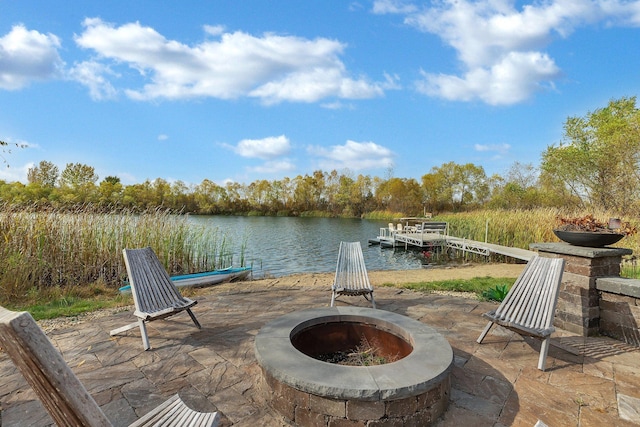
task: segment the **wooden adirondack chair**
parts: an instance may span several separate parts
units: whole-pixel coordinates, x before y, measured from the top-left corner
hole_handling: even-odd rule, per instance
[[[92,397],[67,364],[60,353],[53,345],[28,312],[16,312],[0,307],[0,345],[19,369],[57,425],[67,427],[110,427],[111,423]],[[185,404],[177,394],[172,397],[131,425],[136,427],[161,425],[172,426],[214,427],[218,425],[219,413],[203,413],[194,411]]]
[[[140,249],[124,249],[123,254],[135,305],[134,315],[138,317],[138,321],[110,331],[112,336],[136,327],[140,327],[144,349],[148,350],[150,346],[145,323],[169,317],[184,311],[188,313],[195,325],[200,329],[201,326],[190,308],[198,302],[182,296],[177,288],[171,280],[169,275],[151,248],[147,247]]]
[[[551,335],[555,330],[553,323],[558,296],[564,268],[564,260],[560,258],[549,258],[534,256],[529,262],[504,299],[497,309],[484,314],[490,321],[477,340],[478,344],[482,342],[494,323],[501,325],[523,335],[535,337],[542,340],[538,365],[538,369],[545,370],[547,356]]]
[[[333,307],[337,297],[341,295],[355,296],[360,295],[371,301],[373,308],[376,308],[372,287],[369,280],[364,260],[360,242],[340,242],[335,278],[332,287],[332,297],[330,306]]]

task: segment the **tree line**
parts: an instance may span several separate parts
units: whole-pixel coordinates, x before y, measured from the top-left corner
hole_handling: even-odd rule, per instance
[[[40,209],[74,209],[79,206],[111,211],[118,209],[141,211],[160,208],[197,214],[247,214],[296,216],[312,212],[319,215],[359,217],[378,211],[417,215],[427,212],[457,212],[485,208],[508,209],[531,209],[539,207],[558,207],[605,210],[625,214],[637,214],[640,207],[640,112],[636,107],[636,97],[609,101],[608,105],[580,117],[568,117],[564,125],[563,138],[559,143],[548,147],[541,155],[541,165],[515,162],[504,176],[496,175],[487,176],[482,166],[449,162],[433,168],[419,179],[392,177],[383,178],[344,171],[315,171],[311,174],[276,180],[258,180],[247,184],[232,182],[221,185],[207,179],[196,185],[188,185],[181,181],[169,182],[161,178],[131,185],[123,185],[117,176],[108,176],[100,181],[92,166],[69,162],[62,171],[51,162],[42,161],[28,171],[27,183],[0,181],[0,204],[16,207],[36,207]]]

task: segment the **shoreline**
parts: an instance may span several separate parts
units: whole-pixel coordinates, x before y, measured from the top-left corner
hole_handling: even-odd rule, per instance
[[[404,270],[369,270],[368,275],[372,286],[393,285],[408,283],[442,281],[440,280],[471,279],[477,277],[494,277],[517,278],[527,264],[485,263],[487,264],[466,264],[451,266]],[[255,279],[221,284],[215,287],[234,285],[247,282],[253,285],[276,286],[322,286],[331,287],[335,273],[300,273],[279,277]]]

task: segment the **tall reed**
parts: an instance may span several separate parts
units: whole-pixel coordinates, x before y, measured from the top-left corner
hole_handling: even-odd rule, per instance
[[[366,213],[362,215],[362,218],[372,220],[385,220],[394,221],[398,219],[407,216],[404,214],[399,212],[387,211],[371,211],[373,212]]]
[[[165,211],[156,211],[140,214],[122,212],[98,214],[82,210],[74,213],[60,212],[33,212],[5,209],[0,214],[0,301],[5,302],[23,298],[28,293],[48,288],[91,284],[98,281],[114,287],[118,286],[126,276],[122,253],[122,248],[152,247],[171,275],[208,270],[229,266],[233,261],[230,243],[216,228],[194,225],[183,215],[173,215]]]
[[[454,236],[479,241],[485,241],[496,244],[527,249],[531,243],[546,242],[559,242],[552,230],[557,226],[557,216],[574,217],[579,217],[590,213],[604,221],[617,215],[605,212],[579,212],[562,210],[550,208],[540,208],[529,210],[481,210],[469,212],[449,214],[439,214],[435,220],[445,221],[449,223],[449,233]],[[614,246],[629,248],[636,253],[640,250],[640,243],[638,234],[626,237]],[[639,229],[640,218],[629,217],[622,219]]]

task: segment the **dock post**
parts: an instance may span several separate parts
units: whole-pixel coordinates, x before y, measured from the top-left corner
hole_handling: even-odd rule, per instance
[[[486,222],[485,233],[485,243],[488,243],[488,230],[489,224],[489,220],[488,218]]]

